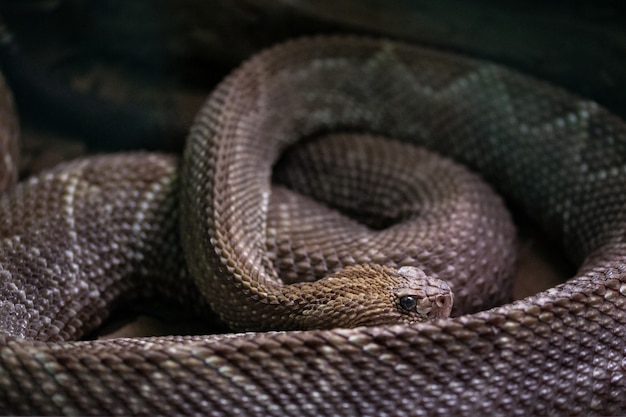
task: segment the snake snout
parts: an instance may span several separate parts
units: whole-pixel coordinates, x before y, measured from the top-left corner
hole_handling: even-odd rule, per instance
[[[432,297],[432,307],[431,311],[427,315],[428,319],[446,318],[449,317],[452,309],[453,301],[453,295],[451,291],[446,292]]]

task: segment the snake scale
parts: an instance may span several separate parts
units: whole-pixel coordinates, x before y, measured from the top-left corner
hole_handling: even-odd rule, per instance
[[[190,133],[183,162],[169,155],[145,153],[102,156],[72,162],[24,182],[1,200],[0,300],[0,409],[5,413],[46,414],[359,415],[363,416],[620,414],[625,412],[626,278],[626,124],[598,105],[491,63],[388,41],[353,37],[316,37],[289,42],[257,54],[222,82],[200,112]],[[257,332],[226,335],[73,341],[103,321],[114,302],[128,296],[169,293],[203,313],[209,309],[204,297],[214,295],[228,312],[221,315],[236,328],[258,329],[282,307],[286,296],[301,294],[286,309],[311,318],[315,327],[319,309],[299,310],[315,282],[280,285],[277,270],[296,275],[325,263],[352,268],[339,254],[324,261],[312,248],[293,252],[296,262],[284,265],[270,254],[299,239],[299,232],[285,238],[274,234],[274,226],[295,216],[308,216],[305,206],[271,215],[272,199],[290,200],[293,194],[287,184],[268,192],[273,167],[282,167],[281,155],[302,140],[313,148],[326,141],[357,160],[351,151],[374,140],[369,134],[395,138],[368,153],[381,154],[397,146],[406,155],[415,143],[464,163],[492,184],[512,205],[526,212],[560,243],[579,270],[564,284],[530,297],[477,312],[421,322],[335,328],[300,331]],[[479,235],[469,251],[442,258],[436,244],[422,250],[439,260],[433,270],[442,274],[449,260],[457,260],[454,276],[481,275],[485,270],[504,271],[508,264],[491,265],[480,261],[487,250]],[[411,189],[385,183],[387,172],[374,172],[379,185],[356,191],[356,195],[388,193],[394,213],[381,225],[369,224],[371,231],[393,228]],[[456,305],[476,311],[473,295],[453,284]],[[486,283],[482,289],[496,305],[508,301]],[[393,269],[389,276],[416,278],[415,269]],[[373,220],[370,204],[356,202],[365,209],[361,225]],[[359,256],[377,260],[361,239]],[[16,135],[15,123],[6,121],[4,138]],[[347,200],[346,212],[355,195],[338,193],[333,198]],[[344,227],[329,210],[323,220]],[[497,260],[511,254],[504,249],[494,252]],[[408,174],[407,162],[397,162],[397,169]],[[220,281],[202,279],[213,272],[222,277]],[[349,296],[358,311],[363,299]],[[297,182],[309,171],[287,176]],[[4,162],[14,166],[14,159],[3,152]],[[437,300],[444,310],[449,307],[447,298]],[[503,247],[510,229],[494,247]],[[301,232],[315,234],[315,226]]]

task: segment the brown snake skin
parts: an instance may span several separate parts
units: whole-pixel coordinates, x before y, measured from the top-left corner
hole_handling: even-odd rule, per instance
[[[176,159],[155,153],[106,156],[74,162],[27,181],[2,200],[0,222],[0,329],[0,408],[4,413],[45,414],[360,415],[365,416],[607,414],[625,414],[626,278],[626,124],[593,102],[582,100],[561,90],[488,63],[385,41],[357,38],[312,38],[287,43],[257,55],[226,79],[212,95],[193,125],[179,177]],[[426,322],[341,329],[70,342],[101,323],[116,300],[168,292],[202,312],[208,310],[202,296],[208,297],[224,319],[239,328],[258,329],[278,311],[313,317],[314,326],[319,308],[302,313],[313,284],[279,285],[277,269],[295,275],[326,262],[335,268],[352,263],[338,254],[321,261],[314,247],[294,251],[295,264],[283,264],[276,258],[286,246],[300,241],[299,229],[287,236],[273,234],[280,223],[307,214],[305,205],[271,214],[272,200],[287,201],[311,167],[289,176],[306,151],[276,165],[276,179],[285,185],[268,191],[273,164],[290,145],[305,137],[312,148],[329,139],[349,161],[360,160],[353,139],[367,147],[371,138],[348,135],[315,139],[330,131],[375,133],[426,147],[453,158],[480,172],[509,202],[527,213],[561,243],[580,271],[561,286],[528,298],[473,314]],[[484,285],[480,273],[491,270],[502,281],[510,263],[490,264],[512,253],[507,249],[490,250],[482,237],[499,235],[480,223],[470,227],[485,232],[469,238],[469,250],[445,257],[437,244],[426,244],[408,257],[429,256],[424,267],[441,276],[450,262],[460,281],[473,279],[494,305],[504,301],[504,291]],[[397,227],[411,186],[389,184],[379,168],[367,188],[332,196],[346,212],[365,206],[356,216],[373,230]],[[461,312],[479,307],[472,293],[452,283]],[[187,281],[177,236],[180,180],[182,244],[194,283]],[[380,207],[354,198],[369,193],[375,203],[381,194],[391,196],[391,207]],[[493,248],[503,248],[513,233],[504,216],[498,230],[505,230]],[[362,159],[396,147],[412,158],[404,144],[385,142]],[[355,261],[377,258],[362,239]],[[344,223],[322,210],[312,215],[343,228]],[[396,210],[379,224],[371,223],[390,208]],[[339,173],[336,179],[354,185],[349,175]],[[397,162],[397,170],[408,175],[407,163]],[[448,231],[433,225],[435,239]],[[465,219],[452,224],[454,230],[467,224]],[[205,279],[215,271],[222,281]],[[491,250],[496,260],[482,262]],[[300,293],[290,306],[285,300]],[[293,327],[290,321],[275,326]]]

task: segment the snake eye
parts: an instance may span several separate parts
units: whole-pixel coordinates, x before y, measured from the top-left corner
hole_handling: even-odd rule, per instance
[[[406,311],[410,311],[414,309],[417,305],[417,300],[415,297],[411,296],[402,296],[404,297],[400,297],[399,302],[400,307]]]

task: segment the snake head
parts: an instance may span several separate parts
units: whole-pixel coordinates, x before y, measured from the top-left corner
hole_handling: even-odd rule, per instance
[[[436,278],[428,277],[421,269],[414,267],[406,266],[398,269],[397,274],[406,278],[412,285],[394,291],[397,298],[398,306],[399,310],[407,314],[416,314],[427,319],[448,318],[451,312],[453,301],[453,294],[450,287],[447,282]]]

